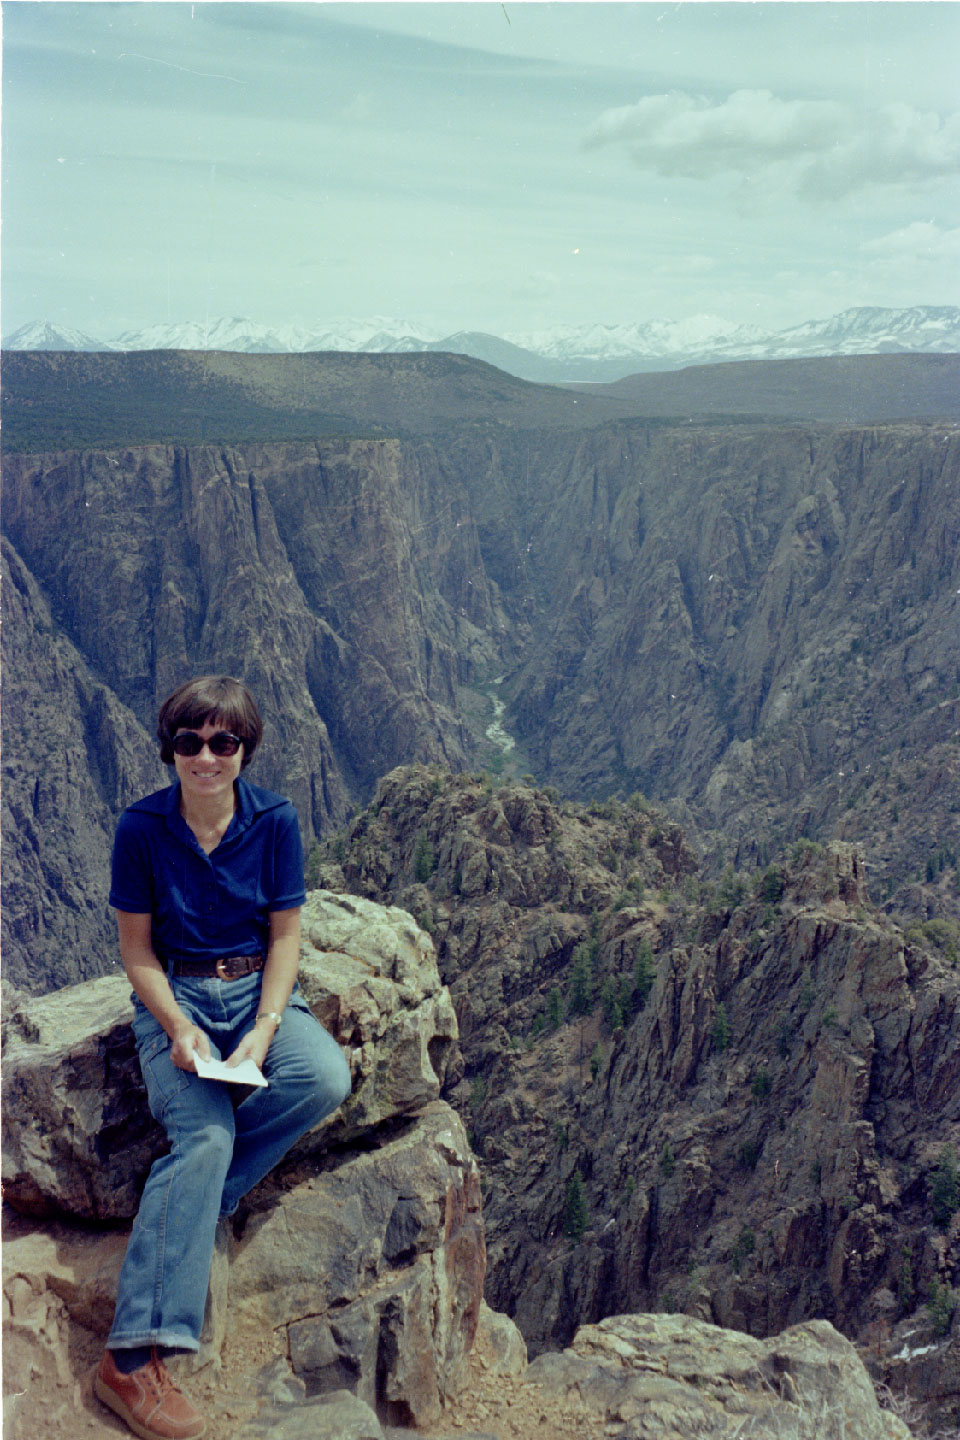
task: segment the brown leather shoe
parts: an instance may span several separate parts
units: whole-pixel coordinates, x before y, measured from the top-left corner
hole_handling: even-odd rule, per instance
[[[194,1440],[205,1432],[205,1420],[174,1382],[154,1349],[149,1362],[130,1374],[124,1374],[117,1368],[111,1351],[106,1349],[94,1378],[94,1392],[100,1400],[122,1418],[134,1433],[146,1440]]]

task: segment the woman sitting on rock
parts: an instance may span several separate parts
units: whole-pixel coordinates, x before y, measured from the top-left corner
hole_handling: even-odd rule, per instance
[[[151,1112],[166,1129],[171,1148],[151,1168],[121,1271],[114,1321],[93,1387],[97,1396],[145,1440],[192,1440],[204,1431],[204,1419],[167,1373],[164,1356],[198,1349],[218,1217],[233,1214],[241,1198],[280,1160],[294,1142],[342,1103],[351,1090],[348,1066],[337,1044],[310,1012],[296,984],[304,887],[302,847],[296,813],[289,801],[240,778],[262,739],[262,722],[247,687],[231,677],[209,676],[182,684],[162,705],[158,721],[161,759],[176,768],[176,783],[129,806],[120,819],[114,846],[110,903],[118,912],[120,954],[135,993],[133,1027]],[[228,1068],[250,1059],[261,1069],[268,1086],[251,1089],[197,1074],[197,1058],[225,1060]]]

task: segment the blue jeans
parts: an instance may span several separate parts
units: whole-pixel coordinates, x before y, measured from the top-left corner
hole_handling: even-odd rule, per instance
[[[167,1130],[170,1151],[156,1160],[147,1179],[120,1276],[115,1314],[107,1345],[114,1350],[154,1344],[195,1351],[199,1346],[218,1216],[233,1213],[242,1197],[271,1170],[298,1138],[338,1107],[350,1092],[350,1071],[338,1045],[311,1013],[296,987],[262,1066],[269,1087],[248,1092],[228,1083],[199,1077],[172,1065],[170,1039],[148,1010],[136,1000],[133,1027],[151,1112]],[[260,995],[260,973],[235,980],[172,978],[171,985],[181,1009],[209,1036],[212,1055],[226,1059],[254,1023]]]

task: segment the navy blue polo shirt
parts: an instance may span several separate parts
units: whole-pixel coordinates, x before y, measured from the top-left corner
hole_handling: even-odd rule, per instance
[[[297,814],[289,800],[237,778],[237,809],[221,841],[208,856],[180,813],[180,781],[129,806],[120,817],[113,848],[110,906],[125,912],[152,915],[152,939],[155,952],[165,966],[172,960],[206,961],[232,955],[267,953],[270,911],[296,908],[305,902],[303,853]]]

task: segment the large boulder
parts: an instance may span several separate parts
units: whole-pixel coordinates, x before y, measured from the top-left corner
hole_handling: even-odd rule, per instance
[[[328,1140],[353,1139],[394,1116],[409,1114],[436,1098],[458,1060],[456,1016],[446,987],[441,984],[433,943],[406,911],[353,896],[323,890],[312,892],[303,911],[300,983],[312,1011],[350,1054],[354,1083],[350,1100],[327,1124]]]
[[[231,1259],[229,1293],[231,1325],[280,1331],[295,1374],[305,1383],[307,1396],[348,1388],[393,1424],[432,1422],[458,1385],[475,1335],[482,1297],[485,1257],[478,1169],[459,1118],[446,1104],[437,1101],[374,1150],[335,1157],[317,1174],[306,1165],[294,1186],[273,1198],[265,1190],[255,1204]]]
[[[3,1078],[4,1141],[3,1176],[5,1199],[21,1212],[98,1220],[128,1218],[135,1213],[144,1178],[166,1140],[148,1112],[129,1022],[132,1014],[129,983],[122,977],[103,977],[39,997],[20,997],[7,1020]],[[440,981],[432,943],[406,912],[352,897],[313,891],[304,909],[300,983],[311,1008],[349,1054],[354,1088],[346,1105],[321,1128],[325,1143],[345,1143],[396,1117],[410,1114],[436,1098],[456,1054],[457,1026],[452,1004]]]
[[[43,997],[26,997],[7,1019],[3,1072],[3,1186],[6,1201],[19,1211],[40,1215],[65,1214],[93,1220],[133,1216],[146,1174],[166,1141],[148,1110],[130,1025],[130,984],[122,977],[106,977],[65,988]]]
[[[810,1321],[763,1340],[678,1315],[645,1314],[609,1317],[598,1324],[581,1327],[567,1351],[542,1355],[528,1367],[524,1383],[537,1385],[556,1402],[574,1391],[609,1418],[605,1434],[621,1438],[695,1436],[703,1440],[732,1440],[738,1436],[789,1437],[793,1440],[911,1440],[903,1422],[880,1408],[868,1376],[855,1348],[826,1321]]]

